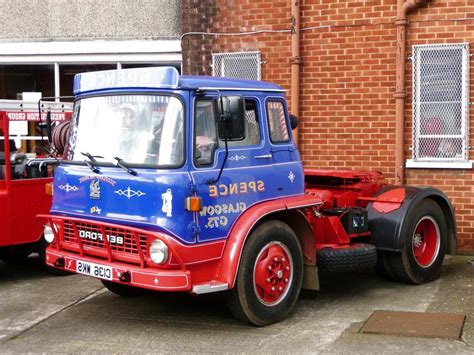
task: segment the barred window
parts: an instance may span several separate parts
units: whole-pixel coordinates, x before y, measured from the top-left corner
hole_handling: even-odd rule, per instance
[[[468,110],[469,94],[469,44],[442,44],[440,45],[423,45],[413,46],[413,162],[447,163],[468,162],[469,158],[468,124],[469,120]]]
[[[289,132],[286,120],[285,112],[284,107],[282,101],[267,101],[267,114],[269,126],[270,134],[270,138],[273,143],[281,143],[289,141]]]
[[[261,80],[261,67],[260,52],[236,52],[232,53],[220,53],[212,55],[212,75],[218,77],[227,77],[254,80]]]

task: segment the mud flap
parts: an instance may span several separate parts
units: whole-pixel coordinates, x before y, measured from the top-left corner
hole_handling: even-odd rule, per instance
[[[401,204],[397,204],[396,209],[389,208],[385,209],[380,209],[380,203],[376,202],[371,202],[367,205],[369,229],[371,232],[372,238],[371,242],[377,249],[386,251],[399,252],[402,250],[403,236],[401,235],[405,224],[420,203],[425,199],[430,199],[436,202],[442,209],[448,225],[448,245],[447,254],[455,255],[456,251],[456,224],[453,207],[445,194],[441,191],[437,189],[429,187],[426,188],[407,186],[402,189],[404,189],[404,199]],[[390,186],[382,188],[375,197],[377,197],[396,189],[401,189],[401,186]]]

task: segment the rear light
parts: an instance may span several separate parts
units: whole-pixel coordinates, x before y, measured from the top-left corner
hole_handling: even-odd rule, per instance
[[[46,183],[45,186],[45,193],[50,196],[53,196],[53,189],[54,185],[51,181],[50,183]]]

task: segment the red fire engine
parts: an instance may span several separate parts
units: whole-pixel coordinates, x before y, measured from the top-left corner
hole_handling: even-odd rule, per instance
[[[52,171],[57,162],[58,150],[49,148],[48,137],[44,136],[46,130],[41,126],[52,125],[58,128],[54,133],[57,142],[61,142],[60,136],[65,137],[66,131],[72,110],[72,105],[68,103],[58,102],[41,103],[12,100],[0,100],[0,210],[0,259],[7,262],[18,262],[34,252],[39,252],[40,257],[44,258],[44,243],[41,237],[43,232],[42,227],[36,221],[36,214],[48,212],[51,204],[51,196],[45,193],[45,189],[52,180]]]

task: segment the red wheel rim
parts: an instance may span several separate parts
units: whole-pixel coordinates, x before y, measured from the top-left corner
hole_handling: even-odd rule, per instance
[[[254,288],[258,299],[262,304],[269,306],[274,306],[280,303],[286,296],[290,288],[292,282],[294,269],[290,252],[284,244],[274,241],[269,243],[262,249],[258,255],[254,266],[253,277]]]
[[[437,221],[432,216],[425,216],[419,220],[412,238],[412,248],[415,259],[419,266],[426,268],[432,265],[438,256],[440,245],[440,233]]]

